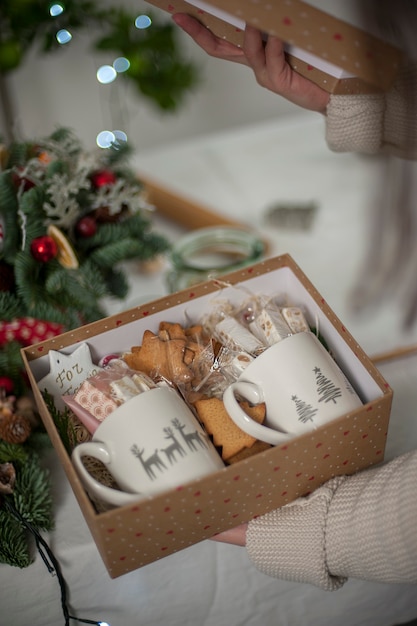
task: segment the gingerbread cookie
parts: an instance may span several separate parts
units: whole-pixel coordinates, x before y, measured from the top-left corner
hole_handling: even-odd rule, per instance
[[[233,421],[227,412],[221,399],[213,397],[210,398],[206,397],[195,402],[194,406],[199,417],[206,430],[213,438],[213,443],[218,447],[222,448],[221,453],[223,460],[227,462],[237,454],[244,450],[252,447],[257,440],[253,437],[241,430]],[[265,418],[266,409],[264,404],[260,404],[255,406],[251,406],[246,402],[240,402],[242,409],[253,419],[262,425]]]

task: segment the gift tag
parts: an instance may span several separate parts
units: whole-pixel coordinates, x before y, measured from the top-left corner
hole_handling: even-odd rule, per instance
[[[86,378],[95,374],[103,369],[92,362],[90,350],[86,343],[82,343],[74,352],[69,355],[53,350],[49,351],[50,372],[38,382],[38,386],[41,391],[47,390],[53,396],[55,405],[58,410],[65,410],[65,404],[62,399],[62,395],[74,394]]]

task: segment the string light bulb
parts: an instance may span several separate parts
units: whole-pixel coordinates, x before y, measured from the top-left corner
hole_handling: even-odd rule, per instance
[[[49,12],[51,16],[52,17],[56,17],[60,15],[64,12],[64,8],[62,4],[56,3],[55,3],[50,6]]]
[[[72,34],[66,29],[60,29],[56,34],[56,38],[58,43],[62,45],[63,45],[70,42],[72,38]]]
[[[96,75],[98,81],[102,84],[108,84],[114,81],[117,76],[117,71],[113,66],[109,65],[102,65],[97,71]]]
[[[135,20],[135,24],[136,28],[141,29],[145,29],[151,26],[152,22],[151,18],[149,16],[145,15],[139,15]]]

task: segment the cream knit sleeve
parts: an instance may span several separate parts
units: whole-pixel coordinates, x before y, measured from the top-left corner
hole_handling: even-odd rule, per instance
[[[402,456],[384,465],[361,472],[353,476],[332,479],[309,496],[288,505],[250,522],[247,531],[247,550],[250,558],[258,569],[268,575],[282,579],[313,584],[325,590],[335,590],[344,584],[348,577],[390,583],[417,583],[417,500],[415,493],[417,482],[417,451]]]
[[[370,154],[389,153],[399,157],[417,159],[417,67],[416,63],[410,63],[402,68],[390,90],[383,94],[332,95],[327,108],[326,123],[326,140],[330,149],[337,152],[354,152]]]

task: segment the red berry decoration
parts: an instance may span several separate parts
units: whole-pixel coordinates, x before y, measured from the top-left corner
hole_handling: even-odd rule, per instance
[[[90,216],[85,216],[78,221],[76,225],[76,232],[80,237],[87,238],[92,237],[96,233],[97,229],[97,224],[94,218]]]
[[[23,168],[17,168],[12,174],[12,180],[14,187],[18,190],[25,192],[35,186],[34,182],[26,177],[19,175]]]
[[[58,252],[58,248],[56,243],[52,237],[46,235],[35,238],[32,242],[30,247],[32,255],[36,260],[40,262],[45,263],[51,260],[56,257]]]
[[[106,186],[111,186],[116,182],[117,178],[113,171],[109,170],[99,170],[91,175],[90,179],[93,186],[96,189]]]

